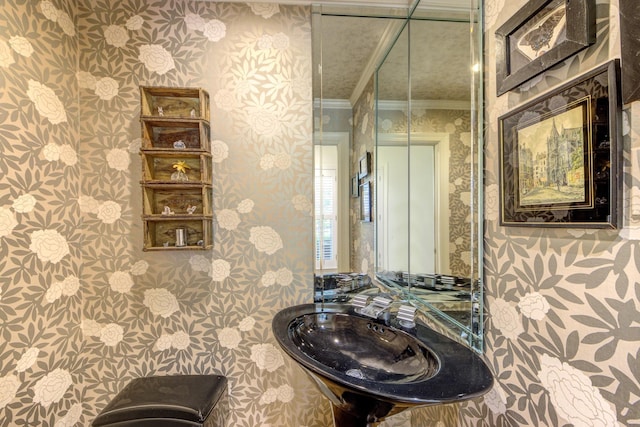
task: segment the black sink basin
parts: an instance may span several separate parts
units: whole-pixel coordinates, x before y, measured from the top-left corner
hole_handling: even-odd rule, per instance
[[[289,332],[292,343],[304,354],[337,374],[342,374],[364,380],[393,384],[410,383],[430,378],[437,372],[438,361],[431,351],[415,338],[403,331],[374,322],[372,319],[352,316],[344,313],[313,313],[298,317],[289,324]]]
[[[335,304],[308,304],[288,308],[277,313],[273,321],[273,331],[278,342],[286,353],[301,365],[332,404],[336,427],[372,426],[389,416],[413,407],[462,401],[482,395],[491,388],[493,380],[489,370],[477,353],[419,323],[415,328],[406,329],[397,324],[368,318],[357,313],[349,305]]]

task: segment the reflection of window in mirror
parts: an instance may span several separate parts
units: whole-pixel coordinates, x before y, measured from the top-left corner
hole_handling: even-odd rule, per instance
[[[348,134],[344,135],[336,134],[329,143],[315,146],[315,164],[314,225],[315,231],[314,235],[315,267],[316,273],[323,274],[341,271],[347,271],[349,267],[348,216],[351,180],[348,168],[348,155],[346,159],[342,150],[348,149]]]
[[[316,209],[315,218],[315,256],[316,270],[332,270],[337,268],[337,255],[336,246],[338,238],[337,231],[337,218],[336,214],[337,200],[337,172],[335,168],[324,168],[316,170],[315,181],[315,205]]]

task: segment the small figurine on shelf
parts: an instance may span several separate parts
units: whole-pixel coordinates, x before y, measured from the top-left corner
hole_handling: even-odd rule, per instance
[[[176,149],[184,149],[186,148],[186,144],[182,140],[178,140],[173,143],[173,148]]]
[[[189,215],[192,215],[195,211],[197,208],[197,206],[195,205],[193,206],[189,205],[186,210]]]
[[[163,117],[164,115],[163,107],[159,106],[157,107],[158,115],[158,116]]]
[[[187,170],[192,168],[187,165],[185,161],[178,161],[172,165],[173,169],[177,170],[171,174],[171,181],[188,181]]]
[[[164,206],[164,210],[162,211],[162,215],[173,215],[176,213],[172,211],[169,206]]]
[[[196,117],[196,113],[195,109],[192,108],[190,112],[190,116],[191,118],[195,118]]]

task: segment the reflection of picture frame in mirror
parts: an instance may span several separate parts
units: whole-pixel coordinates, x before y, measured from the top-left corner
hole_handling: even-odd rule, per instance
[[[358,174],[355,174],[351,179],[351,197],[354,198],[358,198],[360,194],[359,189],[359,178]]]
[[[619,222],[621,173],[619,169],[621,153],[618,121],[620,116],[619,79],[619,63],[616,59],[553,91],[538,98],[499,118],[501,161],[501,202],[500,223],[504,226],[572,227],[589,228],[616,228]]]
[[[590,45],[596,42],[595,9],[595,0],[531,0],[496,31],[496,55],[497,94],[501,95],[525,82]]]
[[[359,177],[360,179],[364,178],[368,176],[371,164],[371,154],[370,152],[366,152],[359,160]]]
[[[360,190],[360,218],[362,222],[371,222],[372,220],[371,210],[372,206],[371,189],[371,185],[370,181],[366,181],[360,185],[361,189]]]

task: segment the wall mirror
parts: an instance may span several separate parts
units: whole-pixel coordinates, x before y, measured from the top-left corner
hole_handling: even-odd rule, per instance
[[[482,349],[482,293],[480,193],[481,146],[479,126],[481,119],[481,45],[477,0],[422,0],[412,8],[390,10],[357,8],[356,14],[316,7],[313,14],[316,190],[315,210],[316,240],[316,295],[325,298],[335,297],[339,288],[357,289],[368,284],[368,279],[410,300],[425,313],[440,322],[476,349]],[[363,199],[359,190],[368,186],[372,201],[371,221],[364,221],[361,215]],[[359,176],[359,164],[364,155],[372,157],[370,171],[366,176]],[[344,282],[332,280],[335,273],[353,273]]]

